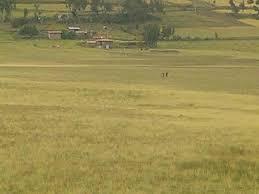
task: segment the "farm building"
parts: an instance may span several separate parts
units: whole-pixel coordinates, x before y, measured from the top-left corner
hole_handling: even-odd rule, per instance
[[[94,48],[94,47],[107,49],[111,49],[113,44],[113,40],[109,39],[98,39],[94,40],[91,40],[87,41],[87,45],[90,47]]]
[[[112,48],[113,40],[109,39],[105,39],[103,38],[101,39],[91,40],[87,41],[87,44],[88,46],[93,48],[94,47],[107,49],[111,49]]]
[[[61,39],[61,36],[62,32],[60,31],[48,31],[48,38],[52,40],[57,40]]]
[[[97,47],[100,48],[111,49],[113,44],[113,40],[109,39],[97,39],[96,42]]]
[[[84,39],[86,39],[87,38],[89,33],[86,31],[75,31],[77,38]]]
[[[69,32],[70,31],[74,31],[75,32],[80,31],[80,27],[68,27]]]

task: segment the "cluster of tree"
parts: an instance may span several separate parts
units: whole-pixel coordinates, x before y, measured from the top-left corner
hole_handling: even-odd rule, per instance
[[[9,20],[13,9],[15,9],[16,4],[15,0],[0,0],[0,8],[1,20],[3,21],[7,21]]]
[[[255,5],[253,6],[254,10],[258,13],[256,14],[259,15],[259,0],[247,0],[247,4],[251,5]]]
[[[237,6],[234,0],[229,0],[229,4],[231,9],[233,13],[237,13],[241,10],[240,9],[238,5]]]
[[[73,15],[73,16],[77,16],[79,13],[79,12],[83,11],[89,6],[92,12],[93,13],[98,15],[100,11],[103,12],[108,13],[106,12],[111,12],[113,8],[113,6],[111,2],[108,2],[104,0],[65,0],[66,5],[70,10]]]
[[[246,8],[246,2],[249,5],[253,5],[253,8],[257,13],[259,16],[259,0],[247,0],[245,3],[245,0],[242,0],[239,4],[234,1],[236,0],[229,0],[229,4],[231,9],[233,13],[237,14],[238,13],[242,10],[244,11]]]
[[[35,25],[25,24],[27,25],[25,25],[19,30],[19,34],[23,36],[27,36],[31,37],[35,36],[39,34],[39,31]]]
[[[142,21],[148,18],[148,16],[153,14],[157,12],[163,13],[165,6],[164,0],[122,0],[117,7],[116,12],[118,16],[122,16],[127,19],[127,21],[131,22]],[[98,16],[101,13],[108,14],[113,11],[114,7],[112,1],[106,0],[65,0],[66,5],[68,9],[69,9],[73,16],[78,16],[82,13],[88,8],[90,9],[91,13]],[[15,9],[15,4],[16,6],[15,0],[0,0],[0,12],[3,20],[9,20],[13,9]],[[41,14],[40,5],[40,0],[33,0],[34,12],[34,17],[39,19]],[[27,18],[29,11],[25,7],[24,12],[24,17]]]
[[[164,12],[165,5],[163,1],[161,0],[151,0],[148,2],[144,0],[125,0],[121,5],[123,14],[127,16],[129,20],[129,21],[134,22],[140,20],[145,20],[149,14],[157,12]]]
[[[149,24],[144,27],[144,39],[146,46],[150,47],[152,48],[157,46],[157,43],[159,39],[162,40],[169,40],[172,35],[174,35],[175,31],[174,27],[173,27],[170,25],[166,25],[161,27],[160,25],[156,24]]]
[[[163,0],[148,0],[150,1],[142,0],[125,0],[120,3],[121,11],[122,14],[127,16],[129,21],[135,21],[139,20],[144,19],[146,18],[148,14],[158,12],[164,12],[164,8],[165,6]],[[74,16],[77,16],[80,12],[84,11],[87,7],[89,7],[92,13],[97,15],[101,12],[106,14],[113,11],[113,5],[110,1],[104,0],[66,0],[66,4],[69,9]]]

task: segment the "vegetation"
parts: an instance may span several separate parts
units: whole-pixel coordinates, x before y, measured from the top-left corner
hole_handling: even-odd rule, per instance
[[[35,25],[26,24],[28,25],[24,25],[19,31],[19,33],[20,35],[32,37],[35,36],[39,34],[39,31]]]
[[[61,38],[64,39],[71,39],[69,40],[73,39],[76,39],[76,33],[72,31],[63,30],[62,33]]]
[[[12,12],[15,7],[15,0],[0,0],[0,13],[2,17],[2,21],[9,21],[10,17]]]
[[[144,27],[144,40],[147,46],[150,47],[155,47],[157,46],[157,42],[159,39],[160,32],[160,28],[159,25],[155,24],[149,24]]]
[[[241,10],[240,9],[235,3],[234,0],[229,0],[230,7],[234,14],[235,13],[236,14],[237,13]]]
[[[77,12],[81,10],[84,10],[87,6],[87,1],[85,0],[66,0],[65,3],[66,1],[66,5],[70,10],[73,15],[73,16],[77,16]]]
[[[0,24],[0,194],[45,194],[126,193],[227,194],[256,194],[259,190],[258,126],[259,100],[259,55],[259,24],[256,1],[232,1],[239,12],[233,12],[229,0],[209,0],[127,1],[80,1],[19,0],[12,6],[9,22],[5,19]],[[86,41],[73,40],[76,33],[67,30],[68,26],[77,26],[96,35],[113,39],[113,49],[108,50],[82,47]],[[48,30],[62,31],[62,40],[47,40]],[[149,48],[144,48],[144,42]]]

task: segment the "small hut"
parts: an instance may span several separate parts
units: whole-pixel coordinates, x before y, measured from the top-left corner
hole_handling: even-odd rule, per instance
[[[68,27],[68,30],[71,31],[75,32],[80,31],[80,27]]]
[[[98,48],[111,49],[113,44],[113,40],[109,39],[105,39],[103,38],[101,39],[96,39],[96,45]]]
[[[57,40],[61,39],[61,36],[62,32],[60,31],[48,31],[48,38],[52,40]]]

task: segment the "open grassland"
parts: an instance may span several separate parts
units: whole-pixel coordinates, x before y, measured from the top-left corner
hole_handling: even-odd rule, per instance
[[[23,41],[0,43],[0,167],[0,193],[18,194],[52,194],[56,193],[69,194],[102,193],[155,193],[198,194],[205,193],[236,194],[259,193],[259,142],[259,118],[259,71],[258,42],[222,41],[180,42],[160,43],[158,49],[147,51],[114,49],[110,51],[81,48],[71,41],[45,41]],[[169,78],[161,78],[161,72],[169,72]],[[62,48],[51,48],[58,43]]]
[[[159,42],[157,49],[141,51],[136,49],[114,49],[108,50],[81,48],[77,41],[15,40],[15,34],[9,25],[0,24],[0,194],[56,194],[129,193],[220,194],[259,194],[259,58],[258,22],[252,18],[239,20],[225,13],[205,10],[200,10],[196,13],[182,8],[191,4],[189,0],[173,0],[173,6],[168,7],[160,22],[164,24],[173,24],[176,28],[176,34],[185,37],[213,38],[217,31],[218,37],[230,40],[189,41],[177,41]],[[66,13],[66,8],[62,2],[44,0],[45,4],[41,5],[42,15],[52,16],[57,13]],[[121,29],[126,26],[111,25],[113,38],[134,40],[134,34]],[[15,18],[22,16],[24,7],[29,8],[29,15],[33,16],[33,7],[30,1],[21,0],[14,14]],[[51,22],[39,26],[41,30],[51,30],[64,29],[68,26]],[[101,31],[103,24],[83,24],[82,29],[94,29]],[[216,0],[220,6],[228,5],[228,1]],[[169,78],[161,78],[161,72],[169,72]]]

